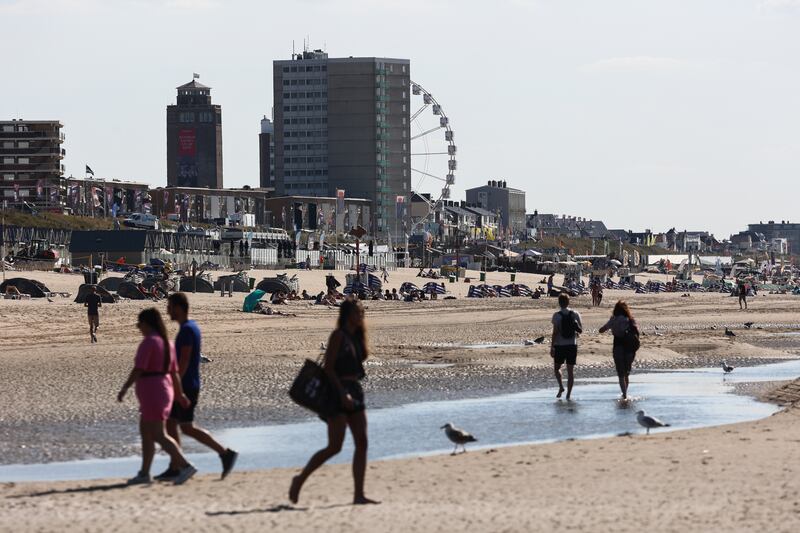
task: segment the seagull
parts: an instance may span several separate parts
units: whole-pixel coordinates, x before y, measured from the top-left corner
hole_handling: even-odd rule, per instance
[[[200,358],[201,362],[205,363],[209,363],[212,362],[212,359],[202,354],[201,353]]]
[[[726,374],[732,372],[734,369],[735,368],[729,365],[724,361],[722,361],[722,368],[723,370]]]
[[[647,415],[644,410],[637,411],[637,420],[639,424],[647,429],[648,436],[651,428],[664,427],[668,427],[671,425],[661,421],[654,417]]]
[[[455,445],[452,455],[456,454],[458,446],[462,447],[464,453],[466,453],[465,444],[469,442],[476,442],[477,440],[475,437],[463,430],[454,427],[450,422],[439,428],[445,430],[446,435]]]
[[[532,340],[528,339],[524,340],[524,345],[529,346],[536,344],[542,344],[546,338],[543,336]]]
[[[321,342],[320,345],[320,350],[322,351],[326,351],[326,346],[325,342]]]
[[[744,323],[745,328],[750,329],[754,324],[754,322],[748,322]]]
[[[731,331],[726,327],[725,330],[725,335],[729,337],[736,337],[736,335],[735,333]]]

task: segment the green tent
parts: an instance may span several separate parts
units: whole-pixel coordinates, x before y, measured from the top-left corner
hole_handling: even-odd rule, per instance
[[[243,305],[243,312],[249,313],[253,312],[256,305],[260,300],[266,293],[262,290],[256,289],[245,297]]]

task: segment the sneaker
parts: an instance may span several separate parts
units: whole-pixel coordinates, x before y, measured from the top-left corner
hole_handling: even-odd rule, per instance
[[[154,480],[159,481],[172,481],[179,474],[179,470],[169,468],[163,472],[155,476],[154,475]]]
[[[148,484],[152,483],[152,479],[150,475],[142,472],[139,472],[136,476],[127,480],[126,484],[131,485]]]
[[[197,469],[193,465],[189,464],[179,470],[177,475],[173,479],[173,483],[176,485],[180,485],[184,483],[192,477],[197,473]]]
[[[222,464],[222,472],[221,479],[224,480],[234,467],[239,454],[235,451],[230,449],[226,449],[226,451],[221,454],[220,457]]]

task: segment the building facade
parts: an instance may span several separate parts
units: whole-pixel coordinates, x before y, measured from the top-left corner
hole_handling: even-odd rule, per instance
[[[177,88],[177,104],[167,106],[167,182],[169,186],[223,188],[222,137],[222,119],[221,106],[211,103],[210,88],[194,80]]]
[[[503,230],[512,234],[526,233],[526,205],[525,192],[521,190],[507,187],[507,182],[491,180],[486,185],[466,190],[466,201],[470,204],[477,205],[486,210],[499,214]]]
[[[777,223],[774,221],[768,221],[768,223],[748,224],[748,231],[761,234],[765,237],[766,241],[770,242],[774,239],[786,239],[789,254],[794,254],[800,252],[800,223],[792,223],[787,220]]]
[[[40,207],[59,207],[64,199],[60,180],[65,170],[62,161],[66,152],[61,146],[65,139],[61,130],[63,126],[59,121],[36,121],[13,120],[0,122],[0,194],[7,205],[21,205],[26,203]]]
[[[271,120],[265,116],[261,121],[261,128],[259,136],[259,183],[261,188],[274,188],[275,184],[274,134],[274,126]]]
[[[410,168],[410,61],[403,59],[373,58],[329,58],[326,52],[318,50],[294,55],[292,59],[275,61],[273,65],[275,170],[275,186],[277,195],[336,196],[337,190],[344,190],[346,196],[367,199],[371,204],[370,217],[365,228],[377,237],[389,232],[398,238],[405,230],[407,215],[407,199],[411,193]]]

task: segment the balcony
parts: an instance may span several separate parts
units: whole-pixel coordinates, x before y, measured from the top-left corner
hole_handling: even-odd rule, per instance
[[[45,139],[52,139],[61,142],[65,140],[64,134],[53,131],[48,132],[46,131],[18,131],[10,132],[0,131],[0,139],[38,139],[36,140]]]

